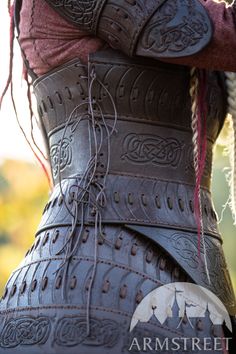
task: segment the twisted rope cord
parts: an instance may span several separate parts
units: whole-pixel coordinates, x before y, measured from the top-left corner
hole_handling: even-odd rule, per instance
[[[201,117],[198,113],[198,100],[199,94],[198,90],[199,88],[199,84],[198,73],[196,68],[192,68],[190,71],[190,85],[191,107],[192,112],[191,121],[192,134],[193,152],[193,161],[196,181],[196,185],[194,197],[194,202],[195,208],[194,208],[197,225],[198,239],[198,248],[199,258],[201,261],[201,243],[203,247],[204,265],[207,277],[209,284],[211,284],[210,276],[208,267],[207,258],[207,254],[205,240],[203,220],[202,214],[201,191],[201,179],[203,171],[204,163],[200,169],[201,163],[201,159],[205,157],[202,156],[200,147],[201,139]]]
[[[229,176],[228,183],[229,181],[230,193],[229,204],[231,208],[233,216],[234,222],[235,225],[236,223],[236,73],[229,72],[225,72],[228,92],[228,111],[231,115],[232,117],[233,129],[233,140],[232,147],[230,150],[230,160],[231,170]]]

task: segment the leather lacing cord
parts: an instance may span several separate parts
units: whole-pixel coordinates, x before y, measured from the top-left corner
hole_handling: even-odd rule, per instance
[[[87,335],[90,335],[90,309],[92,289],[96,274],[98,259],[98,238],[103,236],[101,210],[106,204],[106,196],[105,192],[106,182],[110,167],[111,149],[110,138],[116,132],[117,112],[114,100],[110,93],[103,83],[98,79],[94,67],[88,77],[81,77],[81,79],[89,80],[88,93],[88,98],[82,103],[74,108],[66,122],[59,147],[58,168],[58,172],[60,193],[66,207],[71,217],[71,228],[63,246],[57,254],[61,254],[65,250],[65,257],[56,273],[63,268],[63,282],[65,283],[68,269],[70,261],[81,243],[85,224],[84,225],[85,208],[91,207],[91,214],[94,218],[94,262],[88,287],[86,311]],[[64,194],[60,163],[62,154],[62,145],[67,131],[69,128],[72,135],[80,124],[82,120],[87,122],[88,126],[88,136],[93,136],[90,140],[90,151],[95,150],[89,160],[82,176],[73,176],[69,178],[76,181],[69,189],[71,209]],[[93,85],[97,82],[109,97],[114,110],[114,121],[112,126],[108,125],[105,118],[100,105],[92,96]],[[107,159],[104,173],[99,181],[97,175],[97,170],[99,163],[99,156],[104,142],[106,142],[107,150]],[[80,116],[80,108],[85,105],[88,105],[88,113],[84,113]],[[75,234],[77,233],[77,226],[78,216],[80,219],[80,227],[75,242],[73,242]],[[76,124],[71,124],[72,120],[76,120]]]

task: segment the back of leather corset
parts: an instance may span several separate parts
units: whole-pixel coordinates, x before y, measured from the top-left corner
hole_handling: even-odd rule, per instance
[[[144,135],[142,139],[149,138],[149,142],[153,144],[158,136],[158,146],[162,137],[162,152],[155,161],[149,161],[157,166],[168,166],[168,157],[174,151],[178,161],[169,160],[173,167],[172,176],[177,168],[191,174],[187,181],[194,184],[194,170],[192,160],[191,102],[189,93],[190,85],[190,69],[182,66],[177,66],[149,60],[129,59],[117,51],[107,50],[90,56],[88,67],[81,64],[79,60],[74,60],[35,81],[34,88],[38,103],[39,113],[49,146],[51,158],[55,152],[56,140],[60,140],[55,134],[67,126],[67,134],[69,130],[68,126],[77,125],[80,131],[78,120],[83,120],[92,114],[101,119],[107,119],[112,126],[116,116],[118,124],[117,129],[124,129],[123,141],[119,140],[118,144],[128,145],[128,133],[139,134],[143,131]],[[210,187],[212,155],[212,147],[223,124],[226,113],[227,98],[223,75],[217,72],[207,72],[207,129],[208,145],[205,171],[202,182],[203,186]],[[63,170],[63,178],[80,171],[80,166],[73,159],[73,154],[71,160]],[[77,141],[80,151],[88,152],[89,135],[85,136],[83,130],[81,143]],[[52,166],[55,182],[57,182],[57,166]],[[116,169],[130,171],[126,167],[122,168],[118,165]],[[136,163],[140,167],[143,161],[136,159]],[[187,159],[182,166],[181,162],[182,156]],[[168,149],[163,149],[163,144],[168,145]],[[145,168],[146,173],[152,175],[151,168],[148,173]],[[133,135],[133,142],[135,145],[135,135]],[[132,144],[132,137],[130,136],[130,144]],[[144,165],[148,167],[146,159]],[[180,152],[176,155],[176,149]],[[164,150],[168,156],[164,156]],[[161,169],[157,172],[161,174]]]

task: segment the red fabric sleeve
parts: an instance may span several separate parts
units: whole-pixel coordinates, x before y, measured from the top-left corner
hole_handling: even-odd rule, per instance
[[[20,43],[32,69],[34,70],[36,74],[41,75],[58,66],[76,57],[80,58],[83,62],[87,62],[89,52],[95,52],[103,47],[106,44],[101,40],[81,31],[73,25],[68,22],[59,15],[43,0],[23,0],[20,25]],[[209,45],[199,53],[192,56],[175,59],[165,60],[169,62],[191,66],[195,66],[201,68],[213,69],[225,71],[236,71],[236,8],[226,6],[225,3],[218,3],[211,0],[200,0],[202,4],[208,12],[214,27],[214,32],[213,37]]]
[[[95,52],[103,47],[105,43],[101,40],[85,33],[81,31],[73,25],[69,23],[60,16],[43,0],[23,0],[20,18],[20,37],[19,37],[21,46],[32,70],[39,76],[68,61],[77,57],[81,59],[83,62],[87,62],[89,53]]]
[[[213,38],[208,46],[200,52],[192,56],[182,58],[178,59],[168,60],[169,62],[186,65],[193,67],[196,67],[222,71],[236,71],[236,7],[228,7],[225,2],[218,2],[210,0],[199,0],[206,9],[212,21],[214,29]]]

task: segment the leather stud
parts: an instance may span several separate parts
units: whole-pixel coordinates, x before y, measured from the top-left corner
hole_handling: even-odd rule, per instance
[[[10,295],[12,297],[15,295],[17,288],[16,284],[15,283],[12,287]]]

